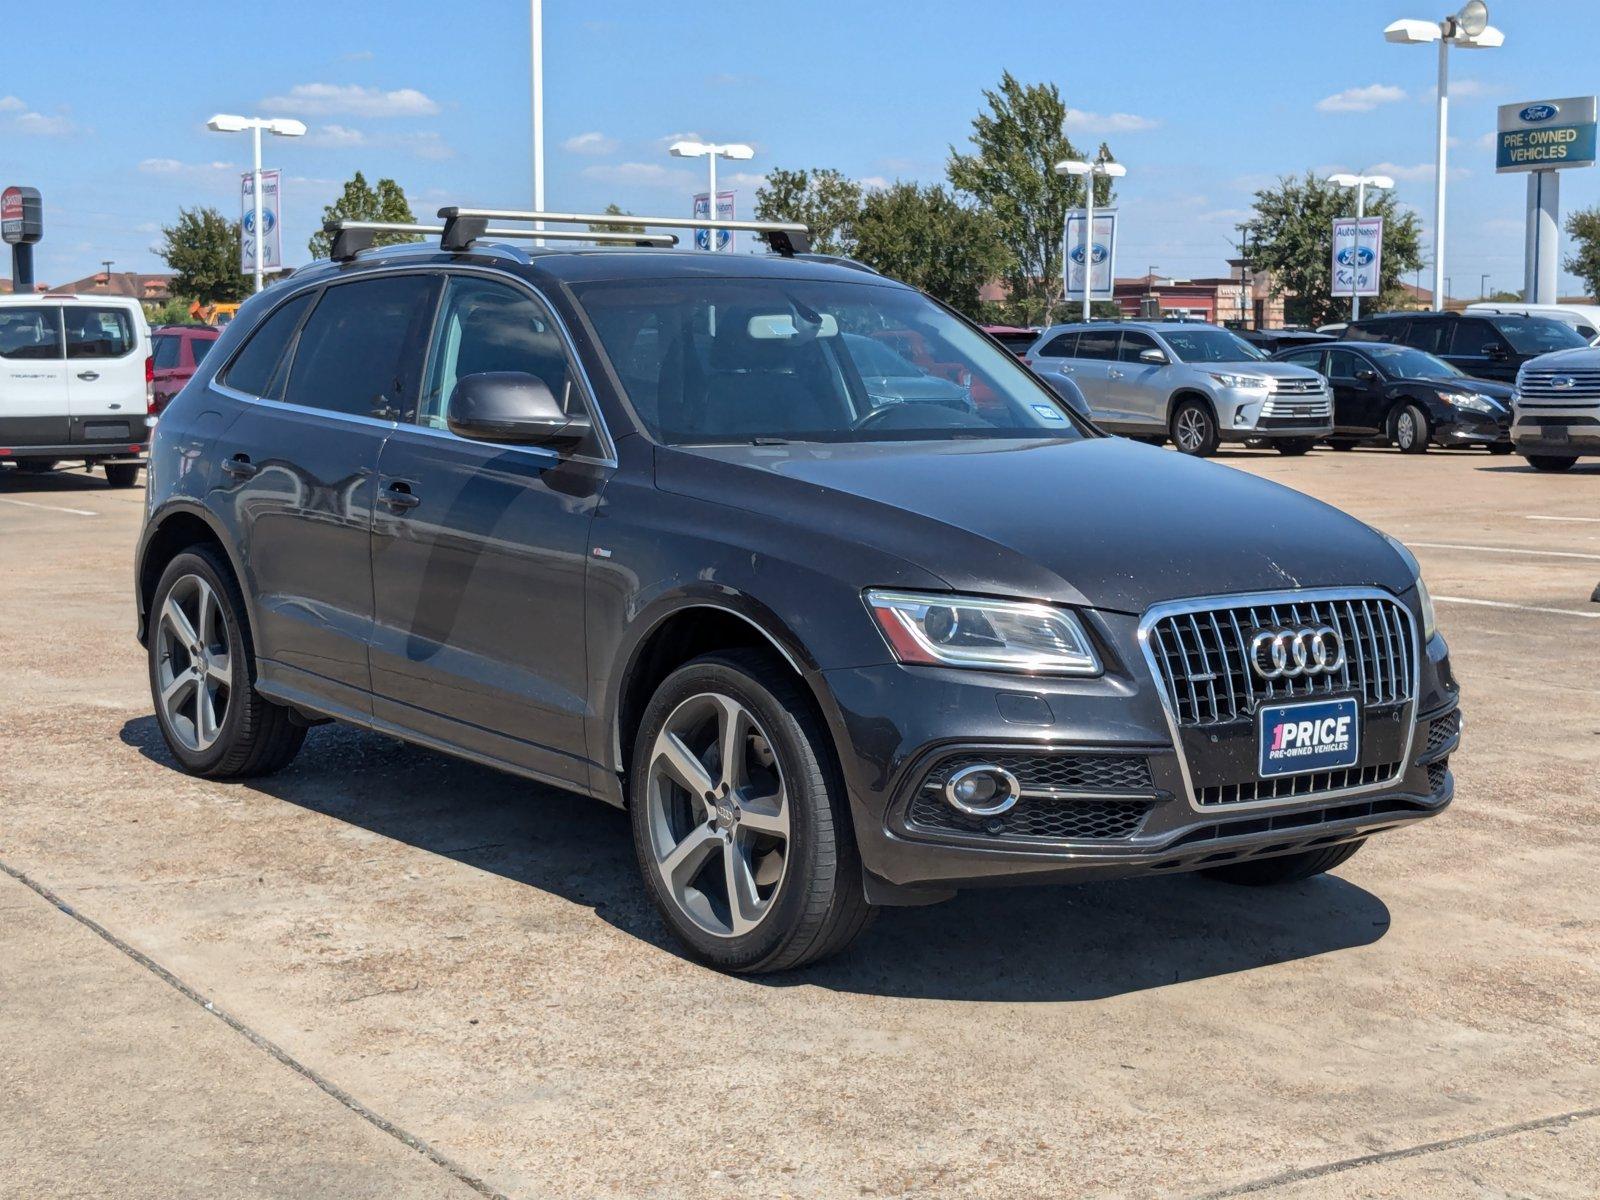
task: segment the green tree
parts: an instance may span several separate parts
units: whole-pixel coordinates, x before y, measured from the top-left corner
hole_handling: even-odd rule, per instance
[[[755,210],[757,220],[796,221],[806,224],[811,233],[813,251],[826,254],[853,255],[855,246],[855,223],[862,207],[863,191],[861,185],[832,168],[814,168],[809,171],[779,169],[768,173],[765,183],[756,191]]]
[[[621,233],[644,234],[646,230],[644,225],[631,223],[617,224],[605,224],[589,223],[588,230],[592,233]],[[628,213],[615,203],[610,203],[602,210],[605,215],[612,216],[630,216],[634,214]]]
[[[158,304],[144,304],[147,320],[152,327],[167,324],[183,324],[191,321],[190,309],[194,298],[174,293],[169,299]]]
[[[946,174],[952,186],[993,216],[1007,254],[1002,273],[1011,293],[1006,309],[1020,323],[1042,320],[1062,292],[1061,242],[1067,211],[1084,205],[1085,185],[1080,177],[1056,175],[1054,165],[1061,160],[1084,158],[1064,132],[1066,107],[1055,84],[1023,85],[1007,71],[996,90],[983,92],[988,108],[973,119],[972,153],[960,153],[952,145]],[[1110,205],[1113,195],[1109,179],[1096,178],[1096,206]],[[1102,143],[1098,152],[1109,161],[1109,148]]]
[[[213,207],[197,207],[192,209],[181,209],[176,223],[162,228],[163,243],[153,249],[175,273],[171,288],[173,294],[194,296],[206,303],[239,301],[246,293],[246,281],[239,268],[240,245],[240,223],[228,219]]]
[[[1570,212],[1565,223],[1565,230],[1574,241],[1574,252],[1563,263],[1565,270],[1581,279],[1588,296],[1600,296],[1600,206]]]
[[[1249,260],[1252,271],[1271,271],[1273,295],[1286,295],[1285,312],[1289,322],[1315,326],[1345,317],[1349,311],[1349,298],[1332,296],[1331,254],[1333,218],[1355,215],[1355,190],[1328,184],[1309,170],[1301,180],[1286,175],[1274,186],[1256,191],[1249,231]],[[1365,215],[1384,217],[1383,253],[1379,292],[1373,312],[1402,307],[1409,297],[1401,288],[1401,275],[1421,267],[1420,225],[1415,213],[1403,212],[1393,192],[1367,192]]]
[[[369,185],[361,172],[357,171],[351,180],[344,184],[339,199],[324,208],[323,223],[344,219],[401,223],[416,223],[416,219],[400,185],[390,178],[380,178],[375,188]],[[308,245],[313,258],[327,258],[331,250],[332,237],[319,229],[309,240]],[[419,235],[400,233],[378,233],[374,239],[374,246],[384,246],[420,240]]]
[[[981,311],[980,288],[992,279],[1006,260],[994,221],[987,213],[963,204],[941,185],[921,186],[900,181],[890,187],[866,193],[856,224],[856,257],[883,273],[917,287],[968,316],[976,317]]]

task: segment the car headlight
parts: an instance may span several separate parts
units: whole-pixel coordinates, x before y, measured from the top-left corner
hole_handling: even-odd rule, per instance
[[[1270,384],[1266,378],[1257,376],[1215,372],[1208,372],[1211,378],[1226,387],[1244,389],[1266,389]]]
[[[1384,537],[1405,562],[1413,575],[1423,617],[1424,645],[1437,633],[1436,615],[1433,600],[1421,573],[1420,565],[1411,551],[1397,539],[1385,533]]]
[[[873,590],[866,593],[866,603],[898,660],[903,663],[1053,674],[1094,675],[1101,672],[1101,663],[1079,619],[1072,612],[1047,604],[1007,601],[957,595],[908,593]]]
[[[1441,391],[1437,393],[1440,399],[1459,408],[1490,415],[1494,415],[1501,411],[1497,402],[1491,397],[1478,393],[1458,393]]]

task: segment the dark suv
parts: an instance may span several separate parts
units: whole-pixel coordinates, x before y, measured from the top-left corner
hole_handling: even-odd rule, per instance
[[[1533,357],[1558,350],[1586,346],[1587,342],[1571,327],[1550,318],[1510,314],[1466,314],[1451,312],[1426,311],[1384,314],[1360,320],[1349,326],[1343,336],[1346,340],[1388,342],[1404,345],[1435,355],[1468,376],[1513,383],[1521,366]]]
[[[252,297],[157,425],[136,575],[138,619],[160,730],[183,768],[215,779],[262,774],[287,764],[314,723],[336,718],[628,807],[645,887],[689,952],[726,970],[774,970],[811,961],[848,945],[877,905],[932,903],[969,884],[1057,882],[1196,870],[1242,885],[1298,880],[1344,862],[1370,834],[1436,814],[1451,800],[1458,692],[1415,560],[1398,543],[1318,501],[1243,473],[1101,435],[1060,408],[1044,384],[978,329],[913,289],[845,264],[795,254],[796,236],[768,234],[788,254],[734,255],[647,249],[515,249],[448,209],[442,244],[341,252]],[[861,340],[919,345],[990,396],[982,407],[870,391],[856,358]]]

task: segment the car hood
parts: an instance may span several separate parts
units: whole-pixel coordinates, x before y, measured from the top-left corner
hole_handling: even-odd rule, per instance
[[[1413,580],[1397,552],[1373,529],[1318,500],[1243,472],[1113,437],[1073,441],[974,441],[661,448],[655,462],[659,488],[761,514],[843,542],[869,545],[915,564],[958,590],[1044,599],[1134,613],[1161,601],[1206,595],[1313,587],[1376,585],[1401,593]]]

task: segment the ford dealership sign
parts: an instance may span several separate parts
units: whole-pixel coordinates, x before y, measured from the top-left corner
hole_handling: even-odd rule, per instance
[[[1496,169],[1500,173],[1538,171],[1592,165],[1596,159],[1596,99],[1590,96],[1500,106],[1496,147]]]
[[[1527,106],[1521,109],[1518,115],[1520,120],[1527,123],[1539,123],[1550,120],[1558,114],[1559,108],[1556,104],[1542,103]]]

